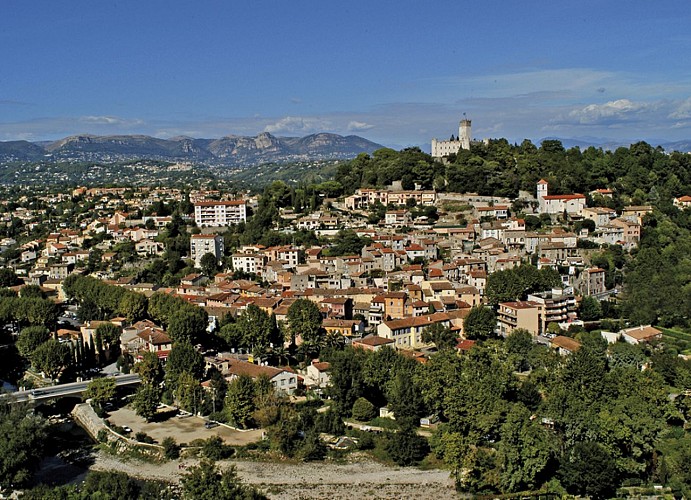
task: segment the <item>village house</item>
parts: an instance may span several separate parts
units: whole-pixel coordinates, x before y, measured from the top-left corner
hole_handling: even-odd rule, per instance
[[[653,340],[658,340],[662,338],[662,331],[649,325],[642,325],[626,329],[622,329],[619,333],[623,339],[630,344],[637,344],[649,342]]]
[[[205,360],[207,368],[211,366],[217,368],[226,379],[231,382],[241,376],[247,376],[255,380],[261,377],[265,377],[269,380],[276,390],[288,394],[292,394],[298,387],[298,378],[296,374],[285,369],[251,363],[237,358],[228,353],[222,353],[213,358],[207,357]]]

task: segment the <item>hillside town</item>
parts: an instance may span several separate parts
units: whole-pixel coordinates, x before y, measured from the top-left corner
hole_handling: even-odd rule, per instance
[[[625,206],[621,212],[597,204],[613,194],[604,187],[588,194],[593,206],[586,206],[585,194],[549,195],[547,181],[539,180],[534,194],[525,194],[520,218],[512,207],[516,200],[430,191],[361,189],[342,199],[324,200],[322,207],[304,216],[283,208],[276,229],[287,235],[295,231],[313,231],[326,245],[285,245],[266,247],[259,244],[227,247],[223,236],[228,227],[246,222],[248,210],[257,210],[257,196],[232,197],[217,191],[182,192],[176,189],[78,188],[72,192],[5,201],[5,224],[20,221],[26,233],[1,240],[2,249],[17,257],[5,261],[22,285],[35,285],[60,302],[67,300],[61,284],[71,273],[90,274],[106,283],[149,296],[156,292],[172,294],[208,311],[211,331],[226,314],[237,318],[252,303],[284,323],[290,304],[303,297],[318,305],[327,332],[341,333],[346,343],[365,342],[374,335],[400,349],[414,351],[431,346],[422,341],[421,331],[437,322],[454,329],[460,341],[464,339],[463,320],[472,307],[487,303],[486,292],[488,276],[526,264],[559,272],[559,283],[552,289],[530,295],[525,302],[498,302],[497,332],[505,336],[519,326],[537,337],[547,335],[550,322],[565,330],[581,323],[578,306],[585,295],[602,300],[616,299],[618,283],[607,279],[605,270],[594,265],[589,257],[599,245],[616,245],[627,251],[637,248],[644,216],[653,211],[651,206]],[[174,286],[140,280],[142,265],[167,253],[162,238],[174,216],[142,215],[142,210],[159,204],[181,203],[185,198],[192,209],[180,217],[190,231],[188,247],[182,256],[191,271]],[[51,221],[50,231],[44,238],[28,239],[47,211],[31,205],[58,206],[69,199],[78,206]],[[330,256],[328,242],[346,230],[367,242],[358,254]],[[367,210],[377,202],[387,208],[381,223],[367,223]],[[203,272],[202,259],[212,255],[216,273]],[[421,207],[434,208],[436,220],[412,212]],[[682,208],[691,206],[688,196],[673,201]],[[73,219],[80,206],[94,208]],[[540,228],[526,222],[526,217],[539,220]],[[459,216],[468,222],[458,225]]]
[[[467,461],[473,445],[485,453],[506,452],[511,417],[546,445],[538,470],[508,489],[539,489],[558,454],[552,443],[581,420],[560,414],[559,389],[572,386],[573,394],[562,403],[573,408],[589,398],[602,412],[613,402],[602,400],[602,392],[577,394],[621,373],[661,389],[643,400],[658,429],[687,422],[689,346],[686,332],[668,326],[684,325],[684,318],[661,308],[654,313],[632,304],[648,304],[629,288],[644,236],[663,229],[658,206],[683,217],[691,210],[689,195],[649,204],[650,197],[624,194],[605,184],[582,193],[553,193],[546,177],[515,197],[461,192],[395,179],[385,187],[344,189],[352,169],[370,157],[360,155],[337,174],[338,181],[296,187],[276,179],[259,192],[226,185],[109,187],[6,189],[1,208],[0,316],[3,320],[2,380],[17,402],[56,408],[64,398],[82,397],[88,402],[75,405],[70,417],[106,449],[133,452],[158,461],[197,456],[216,459],[236,452],[250,458],[320,460],[342,453],[365,451],[401,466],[431,462],[448,469],[457,491],[503,491],[508,487],[472,478],[495,468],[509,474],[507,462]],[[651,460],[652,447],[612,477],[642,477],[638,470]],[[454,456],[455,439],[464,444],[465,453]],[[577,372],[591,381],[584,385],[570,377]],[[394,155],[388,150],[373,154],[376,161]],[[682,460],[670,452],[670,468]],[[424,153],[407,150],[396,154],[419,156]],[[619,484],[615,478],[605,486],[610,491]],[[581,488],[561,478],[572,492]],[[628,446],[622,441],[609,454]]]

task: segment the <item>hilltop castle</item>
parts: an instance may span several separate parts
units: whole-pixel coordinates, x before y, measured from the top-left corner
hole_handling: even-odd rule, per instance
[[[460,121],[458,136],[454,138],[453,133],[449,141],[439,141],[435,138],[432,139],[431,144],[431,155],[435,158],[440,158],[448,156],[452,154],[457,154],[460,149],[470,150],[471,134],[471,120],[464,119]]]

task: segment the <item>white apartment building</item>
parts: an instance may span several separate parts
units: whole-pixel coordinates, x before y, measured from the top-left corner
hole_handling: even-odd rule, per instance
[[[191,235],[190,242],[190,256],[195,263],[195,267],[200,267],[201,258],[206,254],[210,253],[214,255],[218,264],[220,264],[222,260],[224,252],[224,240],[223,236],[210,234],[209,235],[199,234]]]
[[[203,201],[194,203],[195,217],[195,223],[201,227],[224,227],[237,224],[241,222],[246,222],[246,202],[243,200],[233,200],[229,201]]]
[[[246,273],[261,274],[264,270],[265,265],[268,259],[265,255],[255,254],[236,253],[232,255],[232,268],[237,271],[242,271]]]

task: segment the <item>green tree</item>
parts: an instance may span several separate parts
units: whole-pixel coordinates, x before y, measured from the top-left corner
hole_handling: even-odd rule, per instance
[[[46,421],[40,417],[27,412],[27,408],[21,404],[12,404],[2,403],[0,407],[0,487],[7,489],[19,487],[27,484],[31,477],[32,472],[41,459],[48,434]]]
[[[416,433],[414,429],[407,427],[397,433],[388,435],[386,440],[385,449],[388,454],[395,463],[401,466],[409,466],[420,462],[429,453],[429,446],[426,439]]]
[[[328,449],[320,437],[319,433],[313,428],[306,433],[304,442],[300,450],[300,456],[305,461],[324,460]]]
[[[307,299],[298,299],[289,307],[287,319],[289,330],[293,339],[299,336],[301,336],[305,352],[309,354],[318,354],[320,350],[324,336],[321,329],[322,317],[319,308],[315,303]]]
[[[17,285],[20,281],[16,274],[12,269],[3,267],[4,268],[0,268],[0,287],[9,287]]]
[[[133,500],[140,498],[140,489],[136,481],[123,472],[113,471],[90,471],[87,475],[84,482],[80,488],[85,498],[96,498],[106,500],[118,500],[122,499]]]
[[[20,296],[24,298],[31,298],[46,299],[46,295],[43,291],[40,286],[36,285],[27,285],[22,287],[20,291]]]
[[[147,298],[142,294],[134,292],[129,292],[124,294],[118,305],[118,309],[119,313],[127,318],[131,322],[135,322],[146,317],[148,302]]]
[[[203,391],[198,380],[191,374],[183,370],[178,376],[174,393],[179,406],[186,410],[197,414],[201,408],[204,398]]]
[[[619,475],[614,462],[611,457],[602,446],[594,442],[585,441],[575,444],[571,449],[567,450],[559,470],[559,478],[569,493],[581,495],[589,495],[595,498],[609,498],[614,494],[618,481]]]
[[[369,421],[377,416],[377,410],[372,403],[365,398],[360,396],[355,402],[352,409],[352,416],[357,420],[365,422]]]
[[[581,302],[580,309],[580,315],[582,320],[587,321],[594,321],[600,319],[602,316],[602,309],[599,300],[592,296],[584,296]]]
[[[188,472],[181,478],[182,492],[183,499],[188,500],[259,500],[267,498],[253,487],[243,485],[238,477],[233,466],[221,472],[211,461],[202,460],[199,465],[191,467]]]
[[[103,378],[98,378],[91,381],[89,383],[86,390],[83,395],[84,399],[91,399],[99,408],[103,408],[103,405],[113,400],[116,394],[116,386],[115,379],[111,377],[107,377]]]
[[[387,397],[389,402],[388,406],[393,412],[397,421],[403,427],[417,427],[419,423],[419,419],[426,415],[426,408],[421,390],[417,385],[419,378],[415,375],[418,368],[416,360],[405,360],[409,362],[404,366],[398,369],[396,373],[387,386]]]
[[[36,326],[32,327],[27,327],[21,330],[16,343],[16,347],[21,355],[28,359],[31,359],[34,352],[40,345],[51,339],[50,333],[48,329],[42,326]]]
[[[225,445],[222,439],[218,436],[212,436],[205,440],[202,446],[202,454],[204,458],[215,461],[221,460],[228,457],[234,450],[230,447]]]
[[[531,419],[531,412],[525,407],[521,405],[513,405],[507,415],[505,423],[501,426],[501,439],[499,443],[499,448],[501,467],[501,483],[502,491],[513,492],[536,489],[547,479],[551,470],[551,463],[557,451],[557,447],[553,437],[549,431],[545,429],[537,419]]]
[[[464,321],[464,333],[467,338],[483,340],[493,337],[496,326],[496,316],[493,310],[482,305],[478,305],[471,308],[470,312]]]
[[[138,389],[133,399],[132,404],[136,414],[147,421],[151,421],[156,414],[158,405],[161,401],[161,391],[159,387],[144,383]]]
[[[142,383],[154,386],[158,386],[163,382],[164,372],[159,357],[153,352],[147,351],[143,353],[141,361],[135,364],[133,370],[140,376]]]
[[[534,346],[532,334],[527,330],[520,328],[516,328],[507,337],[504,344],[505,349],[516,370],[520,371],[524,371],[530,367],[529,358],[530,360],[530,354]]]
[[[643,366],[647,359],[639,346],[630,344],[626,342],[616,342],[609,346],[609,363],[610,367],[615,368],[632,367],[639,368]]]
[[[175,460],[179,458],[181,449],[180,445],[176,442],[174,438],[170,436],[163,439],[162,444],[165,458],[169,460]]]
[[[104,348],[109,350],[115,347],[118,347],[120,343],[120,337],[122,332],[121,328],[111,323],[107,322],[105,323],[101,323],[96,329],[95,333],[96,337],[100,338],[102,343],[104,344]]]
[[[348,346],[343,350],[331,352],[328,359],[331,365],[331,377],[330,384],[327,389],[327,393],[335,403],[335,410],[342,416],[347,416],[352,408],[356,400],[364,394],[365,386],[363,370],[364,358],[365,354]]]
[[[228,421],[238,428],[247,428],[253,425],[253,414],[256,409],[255,400],[256,393],[254,381],[248,376],[241,375],[237,378],[228,384],[225,402],[225,409]]]
[[[423,342],[428,343],[433,342],[438,349],[452,349],[456,346],[457,342],[456,334],[448,327],[441,323],[434,323],[422,331],[422,338]]]
[[[218,262],[215,255],[212,253],[206,253],[201,257],[200,262],[200,267],[204,275],[208,277],[213,278],[216,274],[218,270]]]
[[[184,342],[179,342],[174,344],[169,355],[165,368],[165,379],[166,385],[169,390],[174,391],[177,385],[178,378],[182,372],[186,372],[193,376],[196,380],[201,380],[204,370],[204,362],[203,357],[191,344]]]
[[[194,345],[204,334],[208,325],[208,314],[200,307],[193,306],[180,309],[170,314],[167,332],[174,342],[187,342]]]
[[[32,357],[32,362],[37,369],[43,372],[51,379],[56,379],[60,374],[72,361],[72,353],[70,348],[67,344],[61,343],[56,340],[49,340],[36,348]]]

